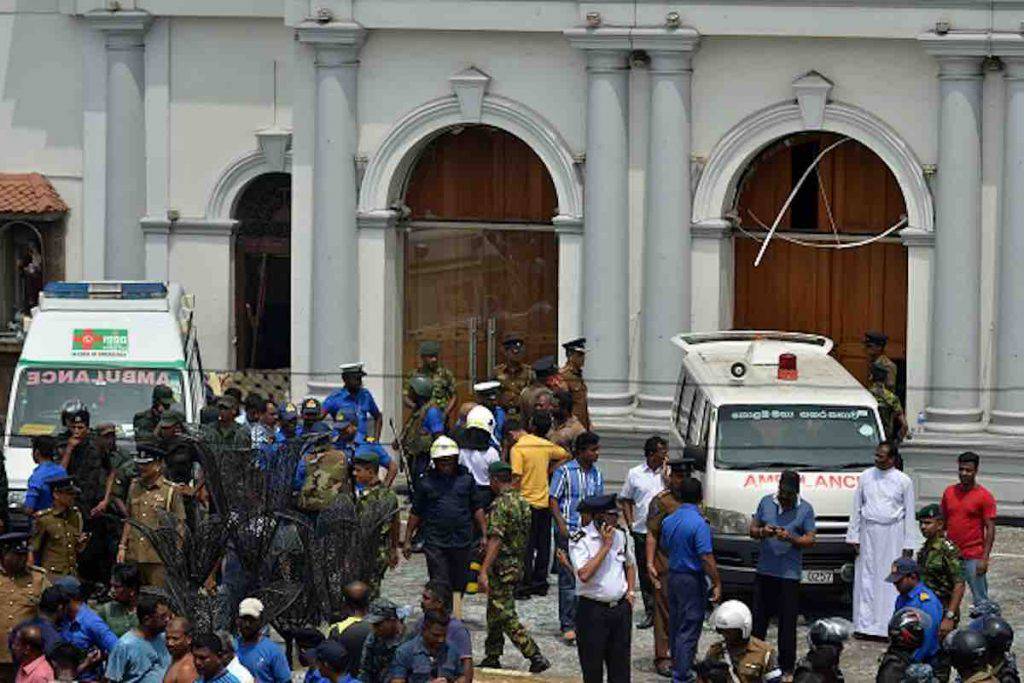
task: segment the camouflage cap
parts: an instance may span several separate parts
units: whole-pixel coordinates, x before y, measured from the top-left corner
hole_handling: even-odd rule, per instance
[[[166,411],[161,417],[158,423],[158,427],[183,426],[185,423],[185,418],[183,414],[178,411]]]
[[[917,513],[915,518],[918,520],[943,518],[944,516],[939,505],[935,504],[924,505]]]
[[[435,356],[440,354],[440,342],[433,340],[429,340],[421,343],[419,347],[419,355],[424,356]]]
[[[174,404],[174,397],[173,390],[167,385],[160,384],[155,386],[154,387],[152,393],[152,403],[155,404],[159,403],[167,407]]]

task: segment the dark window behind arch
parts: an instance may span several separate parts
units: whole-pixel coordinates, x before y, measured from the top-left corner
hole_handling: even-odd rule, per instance
[[[235,304],[236,364],[239,369],[272,369],[287,368],[290,363],[290,293],[291,175],[286,173],[267,173],[254,178],[240,194],[235,204],[233,216],[239,223],[235,246]]]

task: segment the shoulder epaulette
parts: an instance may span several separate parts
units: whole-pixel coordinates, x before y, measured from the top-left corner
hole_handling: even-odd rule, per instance
[[[52,513],[52,508],[48,508],[43,510],[36,512],[34,516],[38,519],[48,515]]]
[[[577,542],[586,536],[586,532],[582,529],[579,529],[571,534],[568,539],[574,542]]]

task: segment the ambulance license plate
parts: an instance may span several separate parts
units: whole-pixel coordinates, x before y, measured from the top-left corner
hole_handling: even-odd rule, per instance
[[[825,584],[832,584],[834,580],[834,572],[826,570],[807,570],[802,571],[801,582],[803,584],[814,584],[818,585]]]

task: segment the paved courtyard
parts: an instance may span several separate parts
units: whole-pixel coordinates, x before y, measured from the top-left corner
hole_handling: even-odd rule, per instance
[[[999,527],[990,577],[990,592],[993,598],[1002,604],[1006,615],[1019,634],[1024,624],[1024,529]],[[556,590],[552,590],[546,598],[535,598],[517,603],[520,615],[537,640],[543,652],[552,662],[553,667],[538,679],[553,681],[580,681],[576,651],[559,643]],[[422,555],[414,555],[410,562],[405,562],[384,581],[384,594],[399,603],[418,606],[420,588],[426,580],[426,570]],[[849,683],[866,683],[874,680],[876,662],[883,649],[881,644],[851,641],[843,654],[843,669]],[[652,658],[652,630],[633,630],[633,680],[643,682],[666,681],[654,674]],[[485,629],[485,597],[469,596],[465,602],[464,617],[473,637],[475,661],[482,658]],[[480,674],[477,679],[488,681],[515,681],[527,676],[527,663],[510,643],[506,642],[503,666],[513,671],[508,675]],[[701,654],[716,637],[714,633],[706,629],[700,643]],[[799,654],[805,650],[806,625],[802,623],[799,636]],[[826,608],[820,614],[837,614],[849,617],[848,609],[837,605],[833,612]],[[774,643],[774,630],[769,637]],[[551,576],[552,585],[557,580]]]

